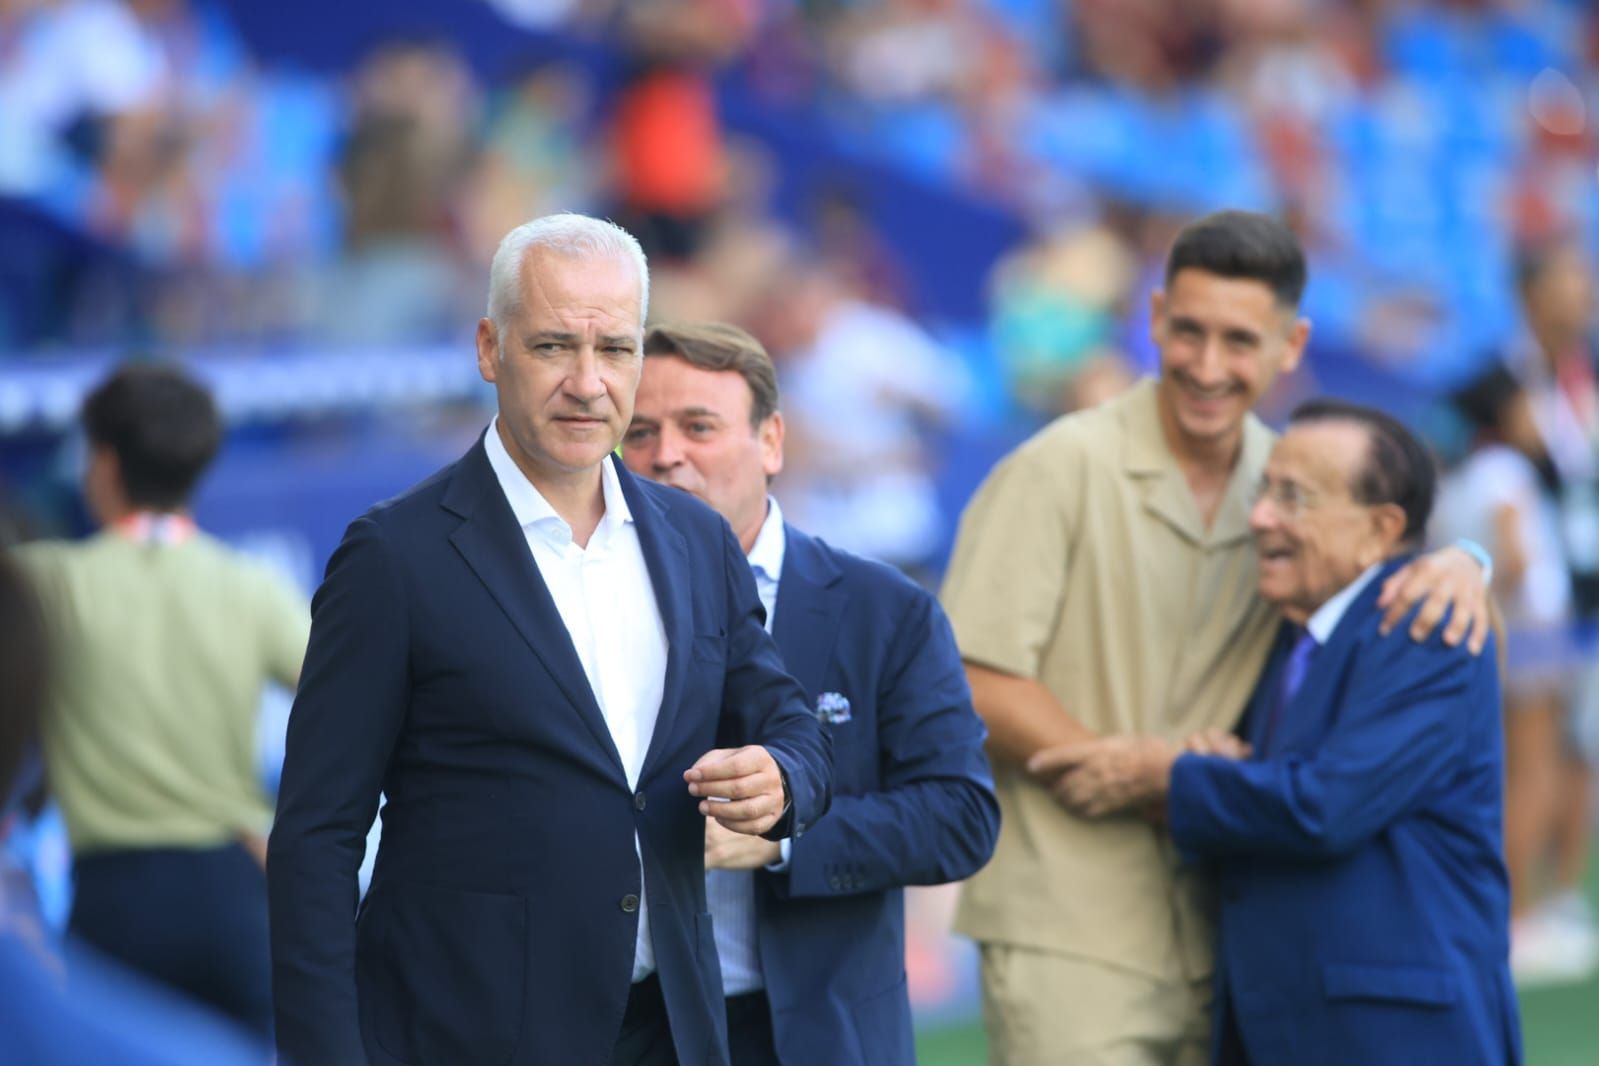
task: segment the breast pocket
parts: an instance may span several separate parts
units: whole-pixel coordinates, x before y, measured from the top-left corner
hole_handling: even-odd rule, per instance
[[[1324,992],[1329,1001],[1365,1001],[1441,1009],[1453,1006],[1460,995],[1455,973],[1443,968],[1413,965],[1328,963],[1323,970]]]
[[[696,633],[693,639],[692,656],[697,662],[711,664],[725,664],[727,656],[727,640],[724,632],[719,631],[712,633]]]
[[[377,1043],[394,1058],[421,1066],[444,1062],[466,1066],[502,1066],[514,1056],[521,1034],[526,976],[526,903],[524,897],[408,885],[394,888],[375,901],[363,918],[361,1007]]]

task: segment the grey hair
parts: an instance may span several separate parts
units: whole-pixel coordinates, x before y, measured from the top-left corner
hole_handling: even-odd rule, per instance
[[[624,229],[608,221],[574,213],[558,213],[534,219],[511,230],[500,242],[491,262],[487,314],[500,334],[521,305],[521,269],[527,255],[533,248],[542,248],[565,255],[587,257],[612,257],[630,261],[636,265],[640,284],[640,325],[648,317],[649,279],[647,259],[637,239]]]

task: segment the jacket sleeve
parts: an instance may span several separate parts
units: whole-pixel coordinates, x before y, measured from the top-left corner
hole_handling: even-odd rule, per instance
[[[894,627],[877,692],[880,789],[869,794],[835,797],[829,815],[802,839],[792,844],[787,874],[772,878],[773,890],[791,897],[870,893],[907,885],[936,884],[965,879],[986,864],[997,841],[1000,813],[983,744],[987,733],[974,710],[955,638],[943,613],[931,596],[917,589]]]
[[[727,606],[727,667],[724,681],[721,737],[738,737],[766,748],[784,773],[790,789],[790,805],[781,820],[762,836],[772,840],[801,837],[828,809],[831,797],[832,760],[831,741],[809,709],[803,689],[785,670],[777,646],[764,626],[764,613],[748,563],[730,528],[723,522],[723,564]]]
[[[1168,804],[1169,825],[1176,845],[1188,855],[1213,857],[1244,854],[1314,858],[1348,854],[1394,822],[1426,804],[1469,759],[1499,759],[1492,744],[1467,752],[1466,745],[1483,732],[1475,703],[1486,700],[1497,715],[1498,687],[1492,647],[1474,658],[1463,648],[1445,648],[1437,634],[1421,645],[1404,638],[1402,626],[1395,636],[1375,639],[1351,679],[1336,721],[1321,746],[1311,753],[1239,762],[1218,757],[1183,755],[1173,767]]]
[[[284,1061],[303,1066],[365,1062],[358,1018],[355,976],[357,872],[408,700],[408,619],[402,578],[380,528],[364,517],[349,527],[313,600],[311,633],[301,681],[290,716],[276,821],[269,840],[268,871],[277,1042]]]

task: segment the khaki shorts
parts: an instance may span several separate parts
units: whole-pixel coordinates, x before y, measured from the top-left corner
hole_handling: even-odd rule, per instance
[[[980,947],[984,1022],[987,1030],[990,1066],[1204,1066],[1208,1062],[1212,992],[1210,979],[1165,982],[1076,957],[991,942]]]

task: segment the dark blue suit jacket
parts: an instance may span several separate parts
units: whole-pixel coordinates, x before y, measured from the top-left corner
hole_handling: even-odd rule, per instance
[[[703,821],[681,775],[728,728],[768,747],[789,776],[793,805],[771,837],[806,829],[829,805],[829,745],[766,631],[748,563],[723,519],[687,494],[636,480],[617,464],[670,643],[662,703],[636,795],[630,787],[577,655],[479,441],[461,461],[352,523],[314,600],[310,648],[293,710],[269,866],[278,1040],[286,1062],[412,1064],[605,1063],[619,1032],[631,981],[641,874],[633,834],[640,836],[655,955],[679,1060],[686,1065],[725,1062],[725,1020],[718,962],[704,896]],[[356,918],[356,873],[380,790],[384,794],[383,833],[371,889]]]
[[[772,628],[786,665],[805,688],[813,707],[828,692],[849,700],[849,719],[823,725],[833,738],[834,798],[829,815],[792,846],[788,870],[758,875],[756,899],[759,952],[779,1056],[792,1066],[890,1066],[915,1063],[906,979],[903,886],[963,880],[987,862],[997,841],[999,811],[983,746],[986,732],[974,710],[953,633],[934,597],[893,569],[840,551],[785,525],[786,548]]]
[[[1283,709],[1268,750],[1245,762],[1185,754],[1173,768],[1168,810],[1172,835],[1184,853],[1215,859],[1220,898],[1215,1059],[1233,1062],[1238,1041],[1251,1063],[1341,1066],[1420,1063],[1503,1064],[1521,1061],[1517,1007],[1508,971],[1508,891],[1501,844],[1503,750],[1496,660],[1492,645],[1479,657],[1443,645],[1437,633],[1421,644],[1408,639],[1403,627],[1384,639],[1378,632],[1380,583],[1403,561],[1394,561],[1360,593],[1314,659],[1297,696]],[[1257,749],[1287,651],[1286,636],[1274,652],[1245,719]]]

